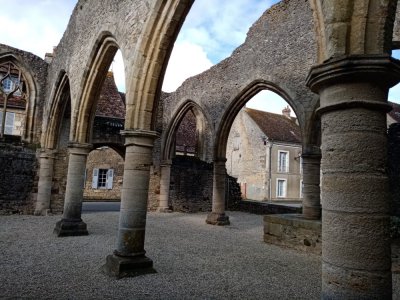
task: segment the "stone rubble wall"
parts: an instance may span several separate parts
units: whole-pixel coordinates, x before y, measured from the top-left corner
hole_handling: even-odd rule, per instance
[[[35,149],[11,144],[0,143],[0,164],[1,168],[0,177],[0,214],[19,213],[27,214],[33,212],[34,204],[35,200],[32,196],[32,191],[34,191],[34,184],[36,180],[36,172],[38,164]]]

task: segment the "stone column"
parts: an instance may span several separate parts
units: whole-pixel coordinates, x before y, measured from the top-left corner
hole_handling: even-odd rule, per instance
[[[318,220],[321,218],[320,183],[320,172],[321,154],[311,154],[303,153],[302,156],[303,183],[303,217],[306,219],[311,219]]]
[[[145,256],[146,251],[144,250],[145,232],[147,211],[148,191],[150,175],[150,167],[152,163],[152,151],[154,140],[157,136],[155,132],[136,130],[126,130],[121,133],[125,138],[125,144],[126,150],[123,180],[123,185],[121,195],[121,205],[117,243],[116,249],[112,255],[107,256],[106,263],[102,268],[103,272],[110,276],[119,278],[128,277],[149,273],[154,273],[153,264],[152,260]]]
[[[87,157],[93,145],[87,144],[69,143],[68,147],[69,153],[67,180],[64,204],[64,210],[62,219],[56,225],[54,232],[57,236],[73,236],[88,235],[87,227],[85,223],[82,221],[81,216],[83,197],[83,192],[85,180],[85,174]]]
[[[48,149],[42,149],[40,153],[40,167],[39,172],[38,191],[35,212],[34,210],[34,215],[38,216],[43,215],[47,215],[50,210],[51,193],[53,178],[54,158],[54,152]]]
[[[400,80],[400,69],[396,61],[387,56],[363,56],[359,55],[333,59],[312,69],[308,79],[308,86],[320,95],[320,105],[319,112],[321,116],[322,136],[321,148],[322,152],[321,170],[322,174],[321,196],[322,204],[322,299],[391,299],[392,292],[390,235],[389,230],[390,220],[389,216],[390,200],[388,193],[388,180],[386,172],[386,112],[391,108],[387,103],[388,89]]]
[[[169,205],[170,180],[171,166],[172,162],[171,160],[167,160],[162,162],[160,166],[161,170],[160,179],[160,190],[159,203],[158,212],[170,212]]]
[[[225,190],[226,168],[226,158],[218,159],[218,160],[214,161],[213,168],[214,166],[213,173],[213,189],[212,208],[212,212],[207,216],[206,223],[213,225],[230,225],[229,217],[225,215]]]

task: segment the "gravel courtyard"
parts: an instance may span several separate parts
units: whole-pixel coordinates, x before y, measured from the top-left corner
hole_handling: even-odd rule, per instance
[[[321,266],[319,257],[277,247],[265,244],[262,240],[262,216],[236,212],[229,212],[232,225],[225,227],[210,226],[205,224],[206,213],[192,214],[173,213],[169,214],[148,213],[146,244],[147,256],[153,259],[155,269],[159,273],[118,280],[107,277],[100,272],[100,267],[105,261],[105,257],[114,250],[118,221],[118,212],[83,213],[83,219],[88,225],[90,236],[57,238],[51,233],[60,216],[43,217],[25,216],[0,216],[0,299],[203,299],[320,299],[320,288]],[[395,275],[394,285],[398,286],[399,277]],[[400,299],[397,294],[393,299]]]

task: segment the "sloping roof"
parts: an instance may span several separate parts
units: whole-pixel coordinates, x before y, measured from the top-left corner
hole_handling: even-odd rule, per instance
[[[388,113],[396,122],[400,122],[400,105],[396,103],[394,103],[389,101],[389,103],[392,107],[392,110]]]
[[[120,93],[118,91],[117,87],[115,83],[114,77],[112,72],[108,72],[108,73],[102,87],[99,100],[96,109],[96,116],[108,117],[121,118],[125,118],[125,105]]]
[[[256,110],[255,109],[245,108],[244,110],[254,121],[268,138],[276,141],[296,143],[301,143],[301,134],[300,129],[293,119],[285,116],[268,112]]]

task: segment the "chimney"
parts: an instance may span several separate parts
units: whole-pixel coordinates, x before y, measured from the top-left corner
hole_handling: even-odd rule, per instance
[[[289,106],[285,107],[282,111],[282,115],[283,115],[288,118],[290,119],[291,118],[290,113],[291,115],[291,108],[290,110]]]

